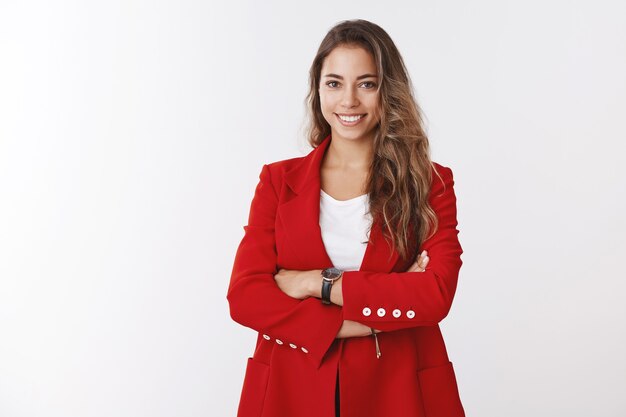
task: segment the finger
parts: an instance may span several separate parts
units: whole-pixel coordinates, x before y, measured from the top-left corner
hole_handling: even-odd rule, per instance
[[[408,272],[424,272],[426,267],[428,263],[429,258],[426,258],[420,265],[417,261],[411,265],[407,271]]]
[[[424,269],[416,262],[412,264],[407,271],[408,272],[423,272]]]
[[[423,259],[423,258],[427,256],[427,251],[425,250],[424,249],[421,253],[420,252],[416,258],[416,262],[420,264]]]
[[[417,256],[415,261],[414,262],[407,270],[407,272],[423,272],[429,260],[428,253],[426,250],[422,250]]]

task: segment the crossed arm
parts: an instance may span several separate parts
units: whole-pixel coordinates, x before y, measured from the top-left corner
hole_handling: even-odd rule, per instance
[[[274,275],[274,279],[281,291],[293,298],[300,299],[305,299],[309,297],[321,298],[321,269],[304,271],[280,269],[278,273]],[[359,337],[371,335],[371,328],[359,322],[348,320],[343,320],[343,323],[336,337],[338,338]],[[429,259],[426,249],[417,256],[415,261],[406,272],[425,272]],[[339,306],[343,306],[342,277],[333,284],[331,289],[330,298],[332,303]],[[375,334],[381,331],[374,329]]]
[[[262,334],[266,341],[274,339],[279,345],[285,340],[301,348],[302,352],[312,359],[318,368],[322,364],[324,356],[336,338],[365,336],[371,334],[371,328],[385,332],[421,326],[435,326],[447,316],[454,297],[461,260],[462,249],[457,237],[456,202],[452,169],[442,166],[438,168],[442,181],[434,179],[428,199],[439,220],[437,231],[421,244],[421,248],[427,250],[431,258],[426,270],[419,258],[408,272],[345,271],[342,278],[333,285],[330,305],[324,305],[319,301],[321,289],[320,270],[307,271],[285,270],[276,271],[277,259],[275,227],[278,195],[273,185],[268,164],[264,165],[260,174],[244,235],[236,253],[227,294],[231,316],[233,320]],[[365,314],[367,305],[383,311],[382,315]],[[393,315],[384,313],[385,309],[393,309]],[[411,272],[421,272],[418,276]]]

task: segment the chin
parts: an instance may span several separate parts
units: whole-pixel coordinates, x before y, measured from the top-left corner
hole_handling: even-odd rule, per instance
[[[338,135],[347,140],[357,141],[361,140],[365,140],[369,137],[372,132],[366,131],[356,131],[354,132],[337,130],[337,135]]]

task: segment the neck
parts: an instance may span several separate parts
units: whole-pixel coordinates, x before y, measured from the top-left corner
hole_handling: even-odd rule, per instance
[[[325,156],[324,161],[324,167],[341,170],[366,170],[370,167],[373,156],[373,139],[351,140],[344,139],[337,136],[333,135]]]

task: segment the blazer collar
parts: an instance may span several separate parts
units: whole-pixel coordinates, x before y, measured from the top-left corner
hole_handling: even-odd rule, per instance
[[[291,168],[284,173],[284,179],[289,189],[282,191],[286,192],[278,206],[278,215],[283,223],[285,232],[288,236],[289,244],[297,249],[302,270],[317,269],[324,269],[333,265],[324,245],[319,224],[321,180],[320,176],[321,162],[331,142],[331,135],[328,135],[320,144]],[[374,221],[370,232],[369,239],[361,266],[359,271],[385,272],[393,272],[400,255],[385,241],[379,221]]]

